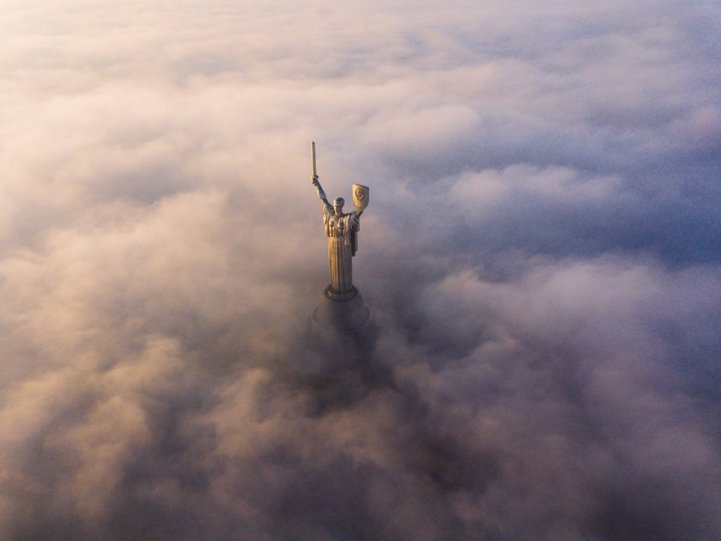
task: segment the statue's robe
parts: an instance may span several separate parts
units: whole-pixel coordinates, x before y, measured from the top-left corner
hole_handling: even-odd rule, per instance
[[[332,208],[324,205],[323,210],[323,221],[328,241],[328,252],[331,290],[335,293],[348,293],[352,291],[352,258],[357,250],[357,232],[360,228],[357,219],[355,227],[353,224],[355,212],[344,214],[338,217]]]

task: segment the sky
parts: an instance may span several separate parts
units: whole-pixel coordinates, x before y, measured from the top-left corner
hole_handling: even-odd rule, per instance
[[[10,540],[252,540],[709,541],[721,538],[721,12],[716,1],[425,1],[210,1],[0,0],[0,538]],[[308,344],[308,318],[329,280],[320,207],[311,183],[310,141],[317,142],[319,178],[329,197],[349,197],[353,182],[370,186],[370,204],[362,217],[353,280],[373,314],[374,335],[360,352],[349,345],[320,351]]]

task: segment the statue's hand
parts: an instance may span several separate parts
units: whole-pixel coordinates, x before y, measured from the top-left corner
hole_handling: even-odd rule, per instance
[[[312,179],[312,183],[314,186],[318,186],[319,182],[319,178],[318,175],[313,175]]]

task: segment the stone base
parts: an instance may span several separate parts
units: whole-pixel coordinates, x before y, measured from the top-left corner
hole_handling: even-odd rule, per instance
[[[333,292],[329,285],[324,292],[323,299],[313,312],[312,317],[313,324],[326,330],[343,331],[350,331],[360,329],[367,326],[371,318],[370,311],[363,301],[357,289],[353,287],[351,292],[340,294]]]
[[[313,391],[309,395],[315,399],[314,406],[319,414],[329,408],[342,407],[361,399],[379,385],[386,385],[391,379],[385,368],[374,359],[374,351],[379,332],[371,316],[371,312],[355,288],[341,296],[327,287],[323,297],[308,320],[308,334],[305,344],[303,361],[293,366],[293,380],[307,386]]]

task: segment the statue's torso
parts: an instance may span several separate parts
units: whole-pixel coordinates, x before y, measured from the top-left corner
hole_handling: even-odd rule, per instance
[[[324,223],[326,235],[329,237],[346,237],[354,230],[351,220],[354,213],[345,213],[339,216],[325,208],[324,207],[323,212]]]

